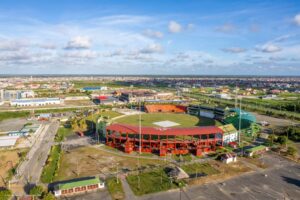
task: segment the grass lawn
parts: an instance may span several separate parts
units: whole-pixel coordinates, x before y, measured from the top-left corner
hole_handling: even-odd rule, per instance
[[[109,192],[110,193],[113,200],[118,200],[125,199],[125,195],[122,185],[121,181],[119,180],[118,184],[117,182],[117,178],[115,177],[111,178],[110,178],[106,180],[106,186]]]
[[[185,172],[191,176],[195,175],[196,174],[203,174],[210,175],[219,173],[219,171],[214,168],[208,163],[193,163],[195,164],[190,164],[181,166],[181,167]]]
[[[107,111],[102,111],[101,110],[100,115],[104,117],[109,117],[110,119],[116,117],[120,116],[123,114],[113,111],[109,110]]]
[[[191,154],[187,154],[185,155],[172,155],[172,158],[177,161],[187,161],[188,162],[192,160],[193,159]]]
[[[29,116],[29,112],[27,111],[20,111],[18,112],[0,112],[0,121],[7,119],[16,118],[24,118]]]
[[[169,178],[162,167],[159,169],[149,172],[141,173],[139,177],[140,177],[140,188],[138,188],[138,175],[131,175],[127,176],[127,180],[131,188],[135,195],[141,195],[158,192],[161,191],[165,191],[174,188],[178,187],[175,183],[171,183]]]
[[[180,124],[176,127],[189,127],[201,125],[201,126],[214,125],[217,123],[215,120],[206,118],[200,118],[186,114],[165,113],[150,113],[148,114],[144,114],[141,116],[142,120],[142,126],[146,126],[159,127],[159,126],[152,124],[155,122],[166,121],[166,120],[174,122]],[[138,125],[139,119],[139,115],[133,115],[125,117],[115,120],[116,123],[120,123],[134,125]]]
[[[52,182],[56,174],[59,167],[59,162],[61,155],[61,147],[58,145],[54,146],[52,146],[50,153],[45,166],[44,166],[41,177],[41,181],[44,183],[48,183]]]

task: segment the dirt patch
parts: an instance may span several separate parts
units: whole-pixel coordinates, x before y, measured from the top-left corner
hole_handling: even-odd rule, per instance
[[[6,184],[8,177],[11,175],[9,171],[19,163],[20,157],[18,153],[23,151],[21,150],[1,150],[0,153],[0,187],[4,187]]]
[[[242,174],[251,171],[251,169],[247,167],[243,164],[240,162],[229,164],[227,164],[221,163],[217,161],[214,161],[210,163],[213,167],[219,171],[221,173],[211,175],[209,176],[205,176],[198,178],[193,179],[188,182],[188,184],[192,185],[205,184],[218,181],[223,181]]]
[[[64,152],[61,158],[59,170],[57,175],[55,179],[56,181],[61,180],[65,180],[74,178],[79,177],[95,175],[106,175],[117,172],[117,164],[119,170],[123,170],[127,169],[132,170],[138,167],[138,159],[116,155],[93,147],[80,147],[73,149]],[[163,161],[158,160],[144,159],[140,159],[141,166],[151,166],[158,165],[163,163]]]

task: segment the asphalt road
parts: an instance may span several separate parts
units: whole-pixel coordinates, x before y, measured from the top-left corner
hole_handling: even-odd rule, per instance
[[[57,131],[59,127],[59,123],[55,121],[45,125],[42,127],[41,131],[34,144],[28,153],[26,158],[25,160],[20,166],[17,171],[17,175],[16,175],[14,180],[20,183],[26,184],[31,183],[31,184],[35,184],[39,182],[42,171],[42,169],[47,159],[51,147],[54,142],[54,138]]]
[[[266,163],[272,164],[272,167],[263,171],[259,171],[243,175],[220,183],[214,183],[203,185],[189,187],[184,189],[184,192],[181,192],[181,199],[179,190],[146,195],[137,199],[150,200],[174,200],[178,199],[185,200],[195,199],[204,200],[239,200],[241,199],[246,200],[287,199],[285,200],[299,199],[300,195],[300,165],[273,155],[272,156],[268,155],[265,159]]]

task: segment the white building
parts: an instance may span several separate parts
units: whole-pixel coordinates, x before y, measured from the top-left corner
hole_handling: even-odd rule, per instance
[[[54,105],[58,105],[62,103],[62,100],[58,98],[43,98],[39,99],[22,99],[12,100],[10,103],[11,106],[16,106],[20,107],[29,106],[39,106]]]
[[[14,146],[16,142],[19,137],[20,136],[1,136],[0,139],[0,147],[9,147]]]
[[[229,100],[233,98],[229,95],[225,93],[220,93],[222,94],[216,94],[215,97],[217,98],[224,99],[228,99]]]
[[[234,162],[238,161],[237,160],[237,156],[235,154],[229,153],[225,153],[227,154],[223,154],[221,157],[221,161],[227,164]]]
[[[226,125],[225,125],[218,127],[224,131],[223,136],[223,142],[225,145],[231,142],[234,142],[238,140],[238,132],[232,124],[228,124]]]

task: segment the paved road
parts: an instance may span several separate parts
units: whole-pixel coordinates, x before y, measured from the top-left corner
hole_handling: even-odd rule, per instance
[[[247,174],[225,181],[221,183],[219,182],[203,185],[188,187],[181,194],[181,200],[213,199],[214,200],[241,200],[239,199],[247,200],[284,199],[299,199],[300,195],[300,165],[273,155],[271,156],[267,156],[266,163],[272,164],[272,167],[263,171],[259,171]],[[171,191],[148,195],[138,198],[145,200],[167,200],[171,199],[173,200],[180,199],[180,193],[177,189],[176,191]]]
[[[40,133],[32,147],[28,153],[24,162],[23,161],[17,170],[17,174],[14,178],[13,181],[19,182],[19,184],[36,183],[38,183],[41,175],[42,169],[46,161],[51,147],[54,142],[54,138],[57,131],[59,127],[59,123],[55,121],[56,122],[52,122],[49,124],[43,125],[43,126]]]

